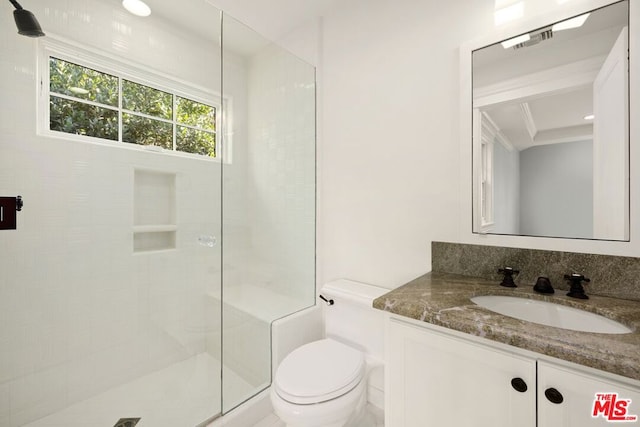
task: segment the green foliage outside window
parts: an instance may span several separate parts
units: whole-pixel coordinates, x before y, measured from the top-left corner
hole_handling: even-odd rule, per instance
[[[177,150],[197,154],[208,156],[215,157],[215,134],[210,132],[206,132],[182,126],[177,126],[176,143]]]
[[[118,141],[118,111],[103,108],[80,102],[74,101],[52,96],[50,99],[50,129],[62,132]]]
[[[173,150],[213,157],[216,157],[216,108],[157,89],[55,58],[50,57],[50,130],[142,145],[153,145]],[[120,115],[122,132],[119,137],[119,119]]]
[[[165,92],[140,84],[134,83],[123,79],[122,96],[122,103],[123,109],[143,113],[152,116],[169,120],[172,120],[173,114],[173,98],[172,94]]]
[[[171,123],[151,119],[127,113],[123,113],[123,130],[122,138],[123,142],[132,143],[142,145],[155,145],[169,150],[173,150],[173,127]]]
[[[177,107],[177,121],[178,123],[212,131],[216,130],[215,122],[216,120],[214,107],[186,99],[187,98],[177,97],[176,103]]]
[[[51,92],[70,96],[81,99],[92,101],[114,107],[118,107],[118,77],[101,72],[75,64],[57,59],[52,57],[50,60],[50,90]]]

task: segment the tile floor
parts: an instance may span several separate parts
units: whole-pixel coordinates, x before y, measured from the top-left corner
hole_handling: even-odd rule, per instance
[[[72,405],[58,412],[26,425],[25,427],[112,427],[121,418],[142,418],[136,427],[189,427],[197,425],[210,417],[219,410],[220,394],[220,362],[206,353],[201,353],[186,360],[114,388],[103,393]],[[225,389],[240,400],[254,388],[230,370],[225,370],[225,375],[235,386]]]
[[[383,411],[370,404],[367,407],[367,416],[362,421],[359,426],[354,427],[384,427],[384,415]],[[285,427],[284,422],[278,418],[273,412],[252,427]]]
[[[119,418],[140,417],[141,421],[135,427],[172,427],[181,426],[188,427],[197,425],[212,415],[211,402],[219,402],[220,387],[218,383],[206,379],[219,378],[220,363],[205,352],[184,361],[117,387],[99,395],[70,406],[58,412],[26,425],[25,427],[84,427],[89,426],[112,427]],[[354,427],[384,427],[384,412],[370,403],[367,407],[367,415],[360,425]],[[252,387],[231,371],[225,371],[226,378],[232,379],[237,386],[226,390],[237,395],[238,401]],[[270,414],[252,426],[242,427],[285,427],[285,423],[274,414]]]

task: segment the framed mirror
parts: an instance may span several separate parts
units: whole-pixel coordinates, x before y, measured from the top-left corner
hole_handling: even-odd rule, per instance
[[[473,233],[623,241],[629,241],[630,199],[629,108],[629,0],[624,0],[524,32],[472,51],[472,153]]]

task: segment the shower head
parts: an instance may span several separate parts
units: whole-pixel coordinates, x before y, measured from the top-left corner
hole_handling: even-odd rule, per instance
[[[45,35],[40,26],[35,16],[31,12],[24,9],[22,7],[16,0],[9,0],[15,8],[13,13],[17,28],[18,28],[18,33],[30,37],[40,37]]]

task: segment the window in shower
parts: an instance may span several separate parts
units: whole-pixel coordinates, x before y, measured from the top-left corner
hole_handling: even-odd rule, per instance
[[[181,95],[167,88],[160,88],[134,81],[116,73],[102,71],[54,56],[48,56],[48,85],[42,85],[49,88],[48,127],[51,131],[105,140],[148,146],[156,146],[168,150],[216,158],[216,106]]]

